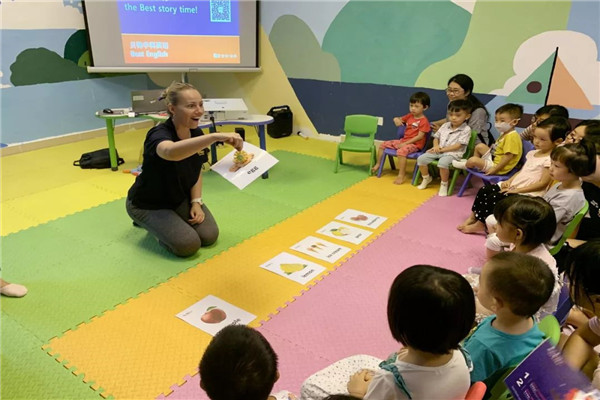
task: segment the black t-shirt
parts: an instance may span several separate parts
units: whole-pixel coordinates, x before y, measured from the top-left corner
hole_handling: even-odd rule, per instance
[[[198,180],[203,163],[207,161],[206,155],[195,154],[181,161],[169,161],[162,158],[157,154],[157,147],[160,142],[167,140],[175,142],[180,141],[171,118],[166,121],[152,128],[147,134],[144,144],[144,158],[142,166],[142,172],[136,179],[128,193],[128,198],[136,207],[146,209],[174,209],[186,199],[190,200],[190,191]],[[203,135],[201,128],[191,129],[191,138]]]
[[[600,238],[600,188],[592,183],[584,182],[582,185],[585,197],[589,204],[589,212],[590,218],[583,218],[577,237],[578,239],[587,240],[594,238]]]

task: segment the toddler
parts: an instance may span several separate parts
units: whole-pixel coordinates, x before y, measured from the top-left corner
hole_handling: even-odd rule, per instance
[[[452,164],[455,168],[463,169],[470,168],[476,168],[488,175],[502,175],[506,174],[515,168],[520,160],[522,153],[522,141],[519,135],[514,129],[523,114],[523,108],[521,105],[509,103],[502,106],[496,111],[495,118],[495,126],[500,135],[495,143],[490,147],[483,143],[479,143],[475,147],[473,156],[467,160],[453,161]]]
[[[301,398],[307,400],[324,398],[333,393],[343,393],[347,387],[349,395],[370,400],[421,399],[463,399],[469,388],[469,372],[471,363],[467,354],[458,345],[473,327],[475,308],[473,292],[468,282],[456,272],[426,265],[417,265],[408,268],[399,274],[394,281],[389,292],[387,310],[388,322],[392,336],[405,347],[384,361],[371,356],[354,356],[341,360],[309,377],[302,386]]]
[[[499,253],[486,262],[482,270],[477,297],[480,303],[495,314],[482,321],[471,335],[465,340],[464,345],[472,357],[474,367],[471,373],[471,382],[484,381],[498,370],[515,365],[519,362],[541,343],[544,337],[532,317],[551,295],[555,282],[555,277],[543,262],[535,257],[514,252]],[[489,385],[495,382],[485,382]]]
[[[527,153],[525,163],[520,171],[507,180],[494,185],[483,186],[478,192],[474,201],[471,214],[457,229],[465,233],[475,233],[485,231],[485,219],[494,212],[494,208],[499,201],[507,196],[520,193],[532,196],[540,196],[544,194],[551,180],[549,173],[549,168],[551,163],[550,154],[555,147],[562,143],[570,127],[566,119],[559,117],[550,117],[539,124],[536,128],[534,142],[535,150]]]
[[[377,164],[371,169],[373,173],[379,170],[381,163],[384,162],[384,148],[395,149],[398,157],[398,176],[394,182],[396,184],[402,184],[405,179],[406,164],[407,162],[406,155],[420,151],[426,145],[426,134],[431,130],[429,122],[423,113],[430,107],[430,98],[425,92],[416,92],[410,98],[409,113],[399,118],[394,118],[394,122],[396,126],[406,125],[404,137],[398,140],[385,141],[380,145]]]
[[[562,117],[568,120],[569,116],[568,110],[564,107],[560,105],[546,105],[537,110],[535,114],[531,119],[531,124],[521,132],[521,137],[525,140],[533,141],[534,133],[536,128],[538,124],[552,116]]]
[[[568,339],[563,350],[563,354],[567,362],[576,369],[581,369],[587,362],[592,361],[594,365],[598,365],[598,358],[594,348],[600,344],[600,239],[594,239],[574,249],[569,256],[565,273],[571,286],[570,291],[573,303],[591,312],[594,316],[587,324],[577,329]],[[596,367],[593,376],[593,385],[600,390],[600,368]]]
[[[277,369],[277,356],[269,343],[261,333],[244,325],[229,325],[217,333],[208,346],[200,362],[200,385],[211,400],[296,400],[295,396],[286,391],[275,394],[269,394],[280,375]]]
[[[437,160],[441,178],[441,184],[439,190],[439,196],[447,196],[448,190],[449,169],[453,160],[459,160],[463,156],[471,137],[471,129],[466,122],[469,118],[471,114],[472,104],[467,100],[454,100],[448,104],[448,118],[449,122],[444,123],[434,134],[433,147],[417,158],[417,164],[420,170],[422,177],[422,181],[417,189],[425,189],[433,179],[429,174],[429,165],[432,161]]]
[[[585,137],[589,135],[590,137],[592,136],[596,137],[600,136],[600,120],[583,120],[568,134],[565,140],[566,144],[574,143],[578,143]]]

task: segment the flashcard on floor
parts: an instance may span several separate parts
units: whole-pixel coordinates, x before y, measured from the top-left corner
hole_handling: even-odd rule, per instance
[[[260,266],[260,267],[301,284],[305,284],[324,271],[326,271],[324,267],[320,265],[290,254],[286,252],[282,252],[270,260]]]
[[[246,325],[255,319],[256,316],[225,301],[212,295],[209,295],[176,315],[180,319],[208,333],[213,336],[226,326],[233,324],[241,324]]]
[[[373,233],[364,229],[358,228],[335,221],[329,223],[317,231],[318,233],[355,244],[359,244]]]
[[[291,247],[292,249],[319,259],[333,263],[339,259],[351,250],[350,248],[332,243],[312,236],[311,235]]]
[[[279,161],[276,158],[260,148],[244,141],[242,152],[232,151],[212,166],[210,168],[240,189],[244,188],[270,169],[274,165]]]
[[[348,222],[354,224],[363,226],[374,229],[378,228],[381,224],[387,220],[387,217],[372,214],[352,209],[347,209],[341,214],[334,218],[341,221]]]

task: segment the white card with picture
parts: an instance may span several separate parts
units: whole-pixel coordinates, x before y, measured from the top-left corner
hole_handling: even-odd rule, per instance
[[[276,274],[301,284],[305,284],[323,272],[326,269],[320,265],[301,258],[286,252],[282,252],[270,260],[260,266],[260,267],[275,273]]]
[[[376,215],[353,209],[347,209],[342,213],[334,219],[358,225],[374,229],[378,228],[381,224],[387,220],[387,217]]]
[[[317,231],[319,233],[340,240],[355,244],[360,244],[361,242],[372,234],[372,232],[367,230],[355,227],[341,223],[341,222],[334,221],[329,223]]]
[[[241,324],[246,325],[255,319],[256,316],[221,299],[213,295],[209,295],[176,315],[180,319],[200,329],[213,336],[226,326],[233,324]]]
[[[335,262],[348,253],[351,249],[347,247],[335,244],[319,238],[311,236],[309,236],[292,246],[291,249],[331,263]]]
[[[212,166],[210,168],[240,189],[243,189],[270,169],[274,165],[279,161],[276,158],[260,148],[244,141],[243,150],[239,152],[235,150],[232,151]]]

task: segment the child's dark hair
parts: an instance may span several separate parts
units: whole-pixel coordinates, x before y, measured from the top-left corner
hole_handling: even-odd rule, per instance
[[[559,162],[566,166],[569,172],[579,177],[590,175],[595,171],[596,165],[596,150],[594,145],[588,141],[583,140],[579,143],[567,144],[562,146],[558,146],[553,149],[551,153],[551,160]]]
[[[542,198],[523,195],[511,195],[499,201],[494,208],[494,216],[500,225],[510,224],[523,231],[523,245],[538,245],[548,243],[551,239],[556,229],[557,222],[554,210],[550,204]]]
[[[592,295],[600,295],[600,237],[589,241],[577,247],[570,252],[567,258],[565,274],[570,282],[570,292],[571,300],[576,304],[586,297],[595,309],[595,305],[591,298]]]
[[[585,127],[584,131],[586,136],[589,135],[594,136],[596,135],[600,135],[600,120],[588,119],[590,120],[583,120],[578,123],[575,127],[574,129],[575,129],[581,126]]]
[[[559,105],[545,105],[537,110],[535,113],[536,116],[541,116],[545,114],[549,115],[550,116],[559,116],[564,118],[567,119],[569,118],[569,113],[567,109],[563,106]]]
[[[428,94],[424,92],[416,92],[411,95],[411,96],[409,100],[409,103],[419,103],[425,107],[429,107],[430,105],[430,98]]]
[[[453,271],[428,265],[416,265],[406,269],[395,278],[389,293],[387,310],[388,322],[392,335],[396,340],[406,346],[425,352],[436,354],[447,354],[452,350],[458,348],[459,344],[467,335],[473,326],[475,314],[475,305],[473,292],[468,282],[459,274]]]
[[[566,118],[557,116],[553,116],[537,124],[537,128],[541,128],[550,131],[550,137],[553,142],[559,139],[565,140],[567,133],[571,131],[571,127],[569,122]]]
[[[211,400],[263,400],[267,399],[277,379],[277,356],[269,343],[261,333],[244,325],[230,325],[218,332],[208,346],[199,364],[201,385]]]
[[[502,299],[507,305],[513,314],[525,317],[532,317],[547,302],[553,291],[555,283],[555,276],[546,263],[540,259],[530,255],[513,252],[501,252],[490,259],[484,268],[487,268],[487,282],[491,295]]]
[[[587,130],[586,129],[586,134],[585,136],[580,143],[587,143],[595,148],[596,154],[600,156],[600,134],[587,134]]]
[[[511,103],[507,103],[496,110],[496,114],[506,113],[509,114],[512,119],[519,119],[522,117],[523,113],[523,106],[522,106],[518,104]]]
[[[448,79],[448,85],[453,82],[457,83],[464,91],[470,93],[467,97],[471,104],[471,111],[481,108],[483,108],[488,116],[489,118],[489,114],[483,103],[473,94],[474,84],[473,80],[467,75],[463,74],[458,74]]]
[[[455,101],[451,101],[448,105],[448,112],[456,112],[465,111],[469,114],[473,111],[473,107],[472,103],[468,100],[453,100]]]

